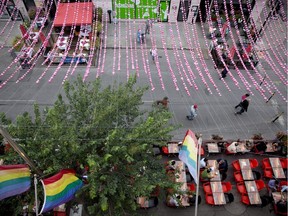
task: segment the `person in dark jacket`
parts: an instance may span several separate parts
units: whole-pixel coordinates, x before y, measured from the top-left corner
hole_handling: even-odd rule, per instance
[[[240,107],[241,107],[240,111],[236,112],[235,111],[235,115],[240,114],[241,115],[244,111],[247,112],[248,110],[249,102],[250,101],[246,99],[244,100],[240,103]]]
[[[219,78],[221,81],[222,77],[223,79],[227,76],[228,70],[226,68],[223,68],[222,72],[221,70],[221,77]]]

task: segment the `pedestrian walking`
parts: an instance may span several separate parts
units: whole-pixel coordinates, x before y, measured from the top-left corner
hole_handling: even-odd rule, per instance
[[[151,23],[150,19],[147,19],[145,23],[146,24],[145,29],[145,34],[150,34],[150,31]]]
[[[153,62],[155,65],[155,59],[157,55],[157,51],[156,48],[152,48],[151,50],[150,48],[150,54]]]
[[[197,115],[198,106],[199,105],[195,104],[191,106],[190,111],[190,115],[188,115],[185,117],[189,120],[193,120]]]
[[[240,103],[240,107],[241,107],[240,111],[236,112],[235,111],[235,115],[240,114],[241,115],[244,111],[247,112],[248,111],[249,101],[250,100],[246,99],[244,101]]]
[[[235,106],[235,110],[236,109],[241,106],[241,103],[251,95],[248,93],[244,94],[246,95],[242,95],[241,100],[241,102],[239,104]]]
[[[227,76],[228,72],[228,70],[226,68],[225,66],[221,72],[221,77],[219,78],[221,81],[222,77],[223,79]]]
[[[138,29],[137,34],[137,42],[140,43],[141,41],[141,33],[142,35],[141,29]]]

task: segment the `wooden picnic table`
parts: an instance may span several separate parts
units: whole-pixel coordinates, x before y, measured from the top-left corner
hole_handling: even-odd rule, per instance
[[[214,177],[209,180],[212,181],[221,181],[221,178],[220,173],[218,168],[218,164],[217,160],[208,160],[207,163],[208,161],[208,166],[212,167],[213,171],[211,171],[214,176]]]
[[[255,205],[260,204],[262,203],[257,186],[255,182],[256,181],[245,181],[245,184],[249,199],[249,200],[251,204],[251,205]]]
[[[206,144],[207,146],[209,154],[210,153],[220,153],[219,148],[217,143],[208,143]]]

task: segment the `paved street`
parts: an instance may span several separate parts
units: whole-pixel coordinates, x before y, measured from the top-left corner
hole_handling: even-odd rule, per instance
[[[182,140],[186,131],[190,129],[197,133],[202,133],[204,139],[210,139],[212,134],[222,135],[226,139],[249,139],[253,134],[261,133],[265,139],[274,139],[277,131],[287,131],[287,104],[277,92],[268,103],[250,81],[252,94],[250,105],[247,113],[235,116],[234,106],[238,104],[242,95],[247,92],[245,85],[241,82],[236,70],[231,70],[231,72],[239,82],[239,87],[234,82],[229,76],[225,80],[230,89],[229,91],[219,77],[209,56],[200,25],[196,25],[196,30],[192,33],[190,24],[190,35],[186,34],[184,23],[175,24],[161,23],[155,23],[151,34],[147,35],[146,42],[142,47],[135,42],[137,29],[144,27],[144,20],[140,21],[122,21],[116,25],[107,23],[104,27],[104,42],[100,57],[99,64],[91,67],[87,81],[92,81],[99,75],[104,85],[126,82],[127,75],[138,74],[138,85],[147,85],[151,88],[143,97],[143,109],[150,109],[153,102],[166,96],[170,99],[169,109],[173,114],[172,123],[183,125],[180,129],[174,132],[174,140]],[[53,105],[59,93],[63,93],[62,82],[69,66],[62,67],[51,83],[47,82],[57,67],[51,66],[42,80],[37,85],[36,81],[46,68],[39,63],[22,81],[16,83],[17,79],[27,70],[21,70],[5,85],[0,90],[0,111],[5,113],[13,119],[25,111],[32,112],[34,103],[38,103],[41,108]],[[205,202],[202,189],[200,189],[202,201],[199,207],[198,215],[202,216],[207,215],[220,216],[240,215],[244,216],[261,215],[270,215],[268,208],[248,207],[240,203],[240,196],[235,196],[234,203],[219,207],[210,207]],[[156,215],[167,216],[178,215],[185,216],[194,214],[194,207],[182,209],[173,209],[166,207],[161,200],[159,206],[148,211],[141,211],[145,215]],[[8,52],[9,43],[0,51],[0,74],[14,60]],[[269,66],[263,61],[263,67],[277,88],[286,96],[287,86],[282,84]],[[156,44],[159,57],[159,69],[152,63],[149,52],[152,44]],[[186,62],[190,66],[195,77],[195,85],[199,88],[197,90],[187,82],[184,72],[188,73]],[[198,103],[198,116],[192,121],[188,121],[185,116],[189,114],[190,105]],[[74,74],[69,76],[69,80],[74,80],[79,73],[82,77],[86,70],[86,66],[78,66]],[[3,82],[13,74],[16,67],[14,63],[10,70],[0,78]],[[249,80],[250,74],[260,83],[255,72],[241,70],[242,75]],[[218,92],[203,69],[203,65],[206,65],[211,75],[211,79],[216,85]],[[187,39],[188,35],[193,40],[197,40],[202,47],[198,48],[196,43],[189,44]],[[195,54],[195,58],[202,74],[197,71],[190,50]],[[270,122],[282,111],[283,115],[275,123]],[[210,92],[202,81],[202,75],[210,88]],[[231,183],[234,185],[232,193],[238,194],[234,182]],[[205,62],[200,61],[199,53],[202,53]],[[240,156],[230,156],[229,162]],[[228,180],[232,180],[232,169],[230,171]],[[271,94],[266,90],[265,94],[268,99]],[[176,43],[172,42],[172,31]],[[5,23],[0,21],[0,29]],[[15,34],[19,34],[19,30],[15,29]],[[0,37],[0,44],[4,41]],[[176,85],[173,72],[177,80]],[[248,155],[244,157],[251,157],[254,155]],[[199,38],[195,38],[195,32]],[[179,30],[180,36],[176,35]],[[184,61],[186,56],[188,62]]]

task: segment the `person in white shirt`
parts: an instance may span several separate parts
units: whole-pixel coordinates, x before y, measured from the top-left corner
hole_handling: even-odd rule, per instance
[[[227,147],[227,151],[231,152],[232,153],[237,153],[237,146],[239,145],[238,142],[233,142]]]
[[[190,115],[186,116],[188,120],[193,120],[193,118],[197,116],[198,105],[196,104],[195,104],[191,106],[190,111]]]
[[[156,48],[152,48],[150,51],[150,52],[152,59],[152,60],[155,65],[155,58],[157,55],[157,53]]]
[[[208,163],[207,164],[208,159],[206,158],[202,158],[200,161],[200,168],[204,168],[207,167]]]

